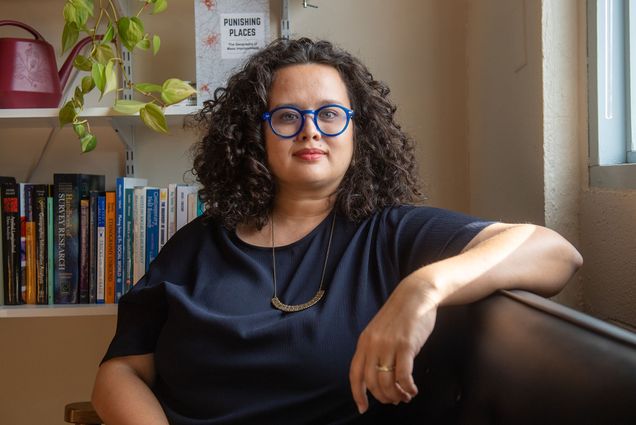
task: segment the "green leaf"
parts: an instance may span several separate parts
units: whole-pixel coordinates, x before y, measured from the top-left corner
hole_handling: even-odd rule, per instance
[[[112,23],[109,23],[106,31],[101,41],[102,44],[106,44],[111,42],[113,40],[115,33],[114,26],[113,28]]]
[[[139,112],[139,111],[148,104],[143,102],[132,100],[116,100],[113,108],[118,112],[131,115]]]
[[[80,123],[76,124],[73,124],[73,129],[76,134],[80,139],[86,135],[87,134],[87,130],[86,127],[84,123]]]
[[[82,153],[86,153],[93,150],[96,146],[97,142],[97,140],[95,136],[89,133],[86,134],[80,138],[81,147]]]
[[[140,91],[146,93],[156,92],[157,93],[161,93],[163,87],[157,84],[149,83],[137,83],[133,86]]]
[[[115,57],[115,55],[110,45],[108,44],[101,44],[96,47],[93,56],[96,61],[105,66],[109,61]]]
[[[158,35],[154,35],[152,40],[153,48],[153,55],[156,55],[158,52],[159,51],[161,42],[160,43],[160,38]]]
[[[84,103],[84,97],[80,87],[76,87],[74,93],[73,99],[75,100],[76,104],[77,107],[81,109],[83,107]]]
[[[81,10],[85,11],[87,13],[91,16],[93,16],[93,8],[94,10],[93,0],[69,0],[76,8],[78,11]]]
[[[82,55],[78,55],[73,61],[74,67],[82,71],[91,71],[92,67],[92,61],[88,58]]]
[[[144,33],[143,24],[139,18],[135,17],[130,18],[126,17],[121,17],[117,23],[119,36],[123,45],[130,51],[132,51],[139,41],[142,40]]]
[[[99,63],[95,62],[92,67],[91,75],[96,87],[98,88],[103,95],[106,82],[105,75],[105,66]]]
[[[152,14],[157,14],[162,12],[166,9],[168,5],[167,0],[157,0],[155,1],[154,2],[154,8]]]
[[[161,95],[162,100],[167,104],[165,105],[170,105],[181,101],[196,93],[196,91],[187,83],[179,79],[174,78],[166,80],[163,84]]]
[[[104,74],[106,82],[104,90],[104,94],[108,93],[117,89],[118,85],[117,79],[117,75],[116,71],[114,67],[115,63],[114,61],[109,61],[105,69]]]
[[[151,43],[149,39],[148,38],[144,38],[137,43],[136,46],[137,47],[143,50],[147,50],[151,47]]]
[[[71,101],[66,102],[59,112],[58,115],[60,126],[61,127],[74,121],[77,116],[77,113],[73,104],[73,100],[69,100]]]
[[[65,22],[66,23],[74,22],[77,23],[77,10],[73,4],[71,3],[66,3],[63,9],[63,14]]]
[[[73,22],[69,22],[64,25],[62,40],[62,51],[65,52],[69,49],[74,46],[78,39],[79,35],[79,30],[77,24]]]
[[[95,86],[92,76],[86,76],[82,78],[81,85],[82,92],[85,94],[91,91]]]
[[[153,130],[157,132],[164,133],[168,132],[167,124],[164,113],[160,107],[153,103],[148,103],[144,108],[140,109],[140,115],[142,120],[146,126]]]

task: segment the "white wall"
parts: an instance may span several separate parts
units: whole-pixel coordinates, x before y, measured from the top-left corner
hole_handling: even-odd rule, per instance
[[[544,225],[543,184],[542,89],[541,84],[542,72],[540,2],[534,1],[486,0],[473,0],[469,2],[467,42],[468,70],[468,138],[470,211],[474,214],[510,222],[530,222]]]

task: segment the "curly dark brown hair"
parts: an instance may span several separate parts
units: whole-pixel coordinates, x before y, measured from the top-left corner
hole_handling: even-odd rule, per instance
[[[274,203],[276,183],[268,167],[261,116],[267,110],[269,90],[278,70],[288,65],[315,63],[328,65],[337,69],[347,88],[352,108],[355,112],[354,151],[352,161],[337,191],[335,207],[339,213],[354,221],[362,220],[383,207],[421,201],[421,196],[413,143],[395,120],[396,107],[388,100],[389,90],[387,86],[376,80],[361,61],[329,42],[302,38],[294,40],[278,39],[249,58],[239,71],[228,79],[227,86],[216,90],[212,100],[208,100],[196,118],[199,127],[204,129],[204,136],[193,148],[194,159],[192,171],[202,186],[200,196],[206,207],[206,215],[233,229],[240,223],[254,223],[260,230],[267,222]]]

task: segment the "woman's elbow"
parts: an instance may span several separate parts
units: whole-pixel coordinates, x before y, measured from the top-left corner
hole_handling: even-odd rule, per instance
[[[566,285],[570,279],[583,264],[583,258],[579,251],[566,239],[555,231],[543,228],[550,233],[552,241],[552,249],[550,255],[557,264],[557,271],[554,276],[554,278],[546,288],[546,296],[550,297],[558,294]]]

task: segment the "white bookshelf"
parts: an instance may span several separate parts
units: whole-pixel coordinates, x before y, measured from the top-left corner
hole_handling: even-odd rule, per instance
[[[54,305],[27,305],[5,306],[0,306],[0,319],[7,318],[53,317],[97,316],[113,316],[117,314],[117,304],[103,304],[99,305],[91,304],[58,304]]]
[[[59,109],[55,108],[30,108],[26,109],[0,109],[0,128],[54,128],[59,127],[58,113]],[[138,115],[125,115],[118,112],[109,107],[91,107],[86,109],[82,112],[81,117],[89,119],[92,125],[105,126],[113,126],[113,122],[120,126],[124,125],[137,126],[144,126]],[[198,107],[194,106],[170,106],[165,109],[166,118],[169,126],[178,126],[182,124],[185,117],[198,112]]]

